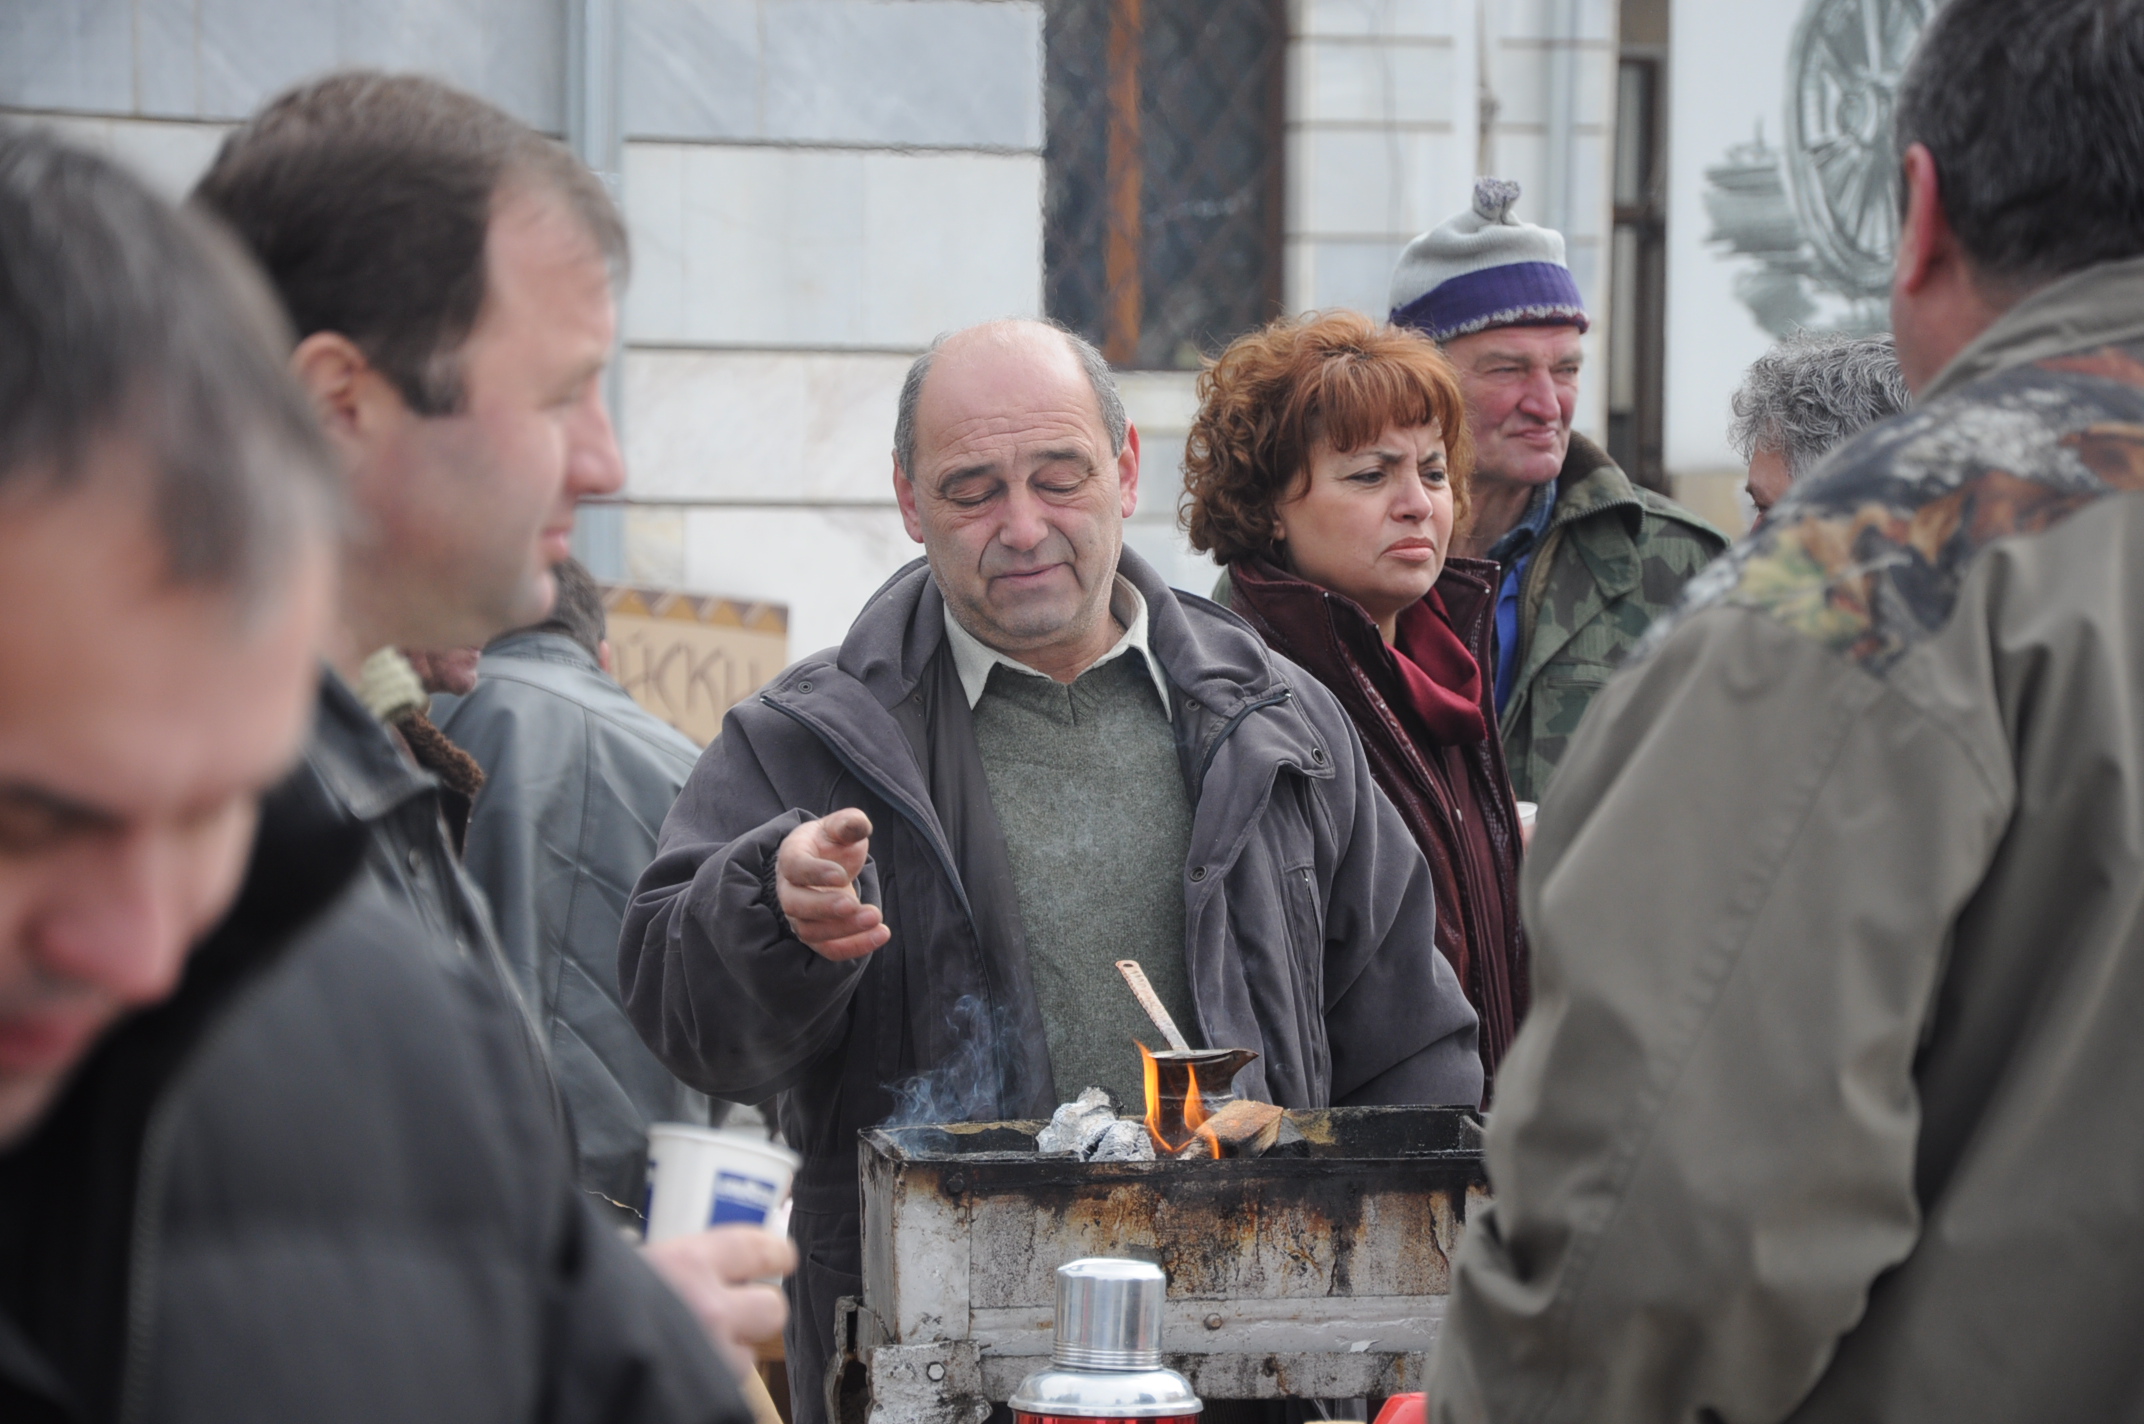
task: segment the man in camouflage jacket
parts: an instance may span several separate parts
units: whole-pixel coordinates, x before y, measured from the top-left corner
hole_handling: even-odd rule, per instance
[[[1590,323],[1557,232],[1518,222],[1512,215],[1519,185],[1486,178],[1477,185],[1472,209],[1416,240],[1403,254],[1391,287],[1391,321],[1422,331],[1445,347],[1466,393],[1475,453],[1470,526],[1456,539],[1456,554],[1495,560],[1503,568],[1497,608],[1496,702],[1513,788],[1521,800],[1538,800],[1596,691],[1653,620],[1672,606],[1686,581],[1725,547],[1724,536],[1681,506],[1634,485],[1604,452],[1571,430],[1577,399],[1582,336]]]
[[[1516,795],[1538,801],[1596,692],[1655,620],[1673,607],[1687,582],[1725,548],[1725,537],[1689,510],[1634,484],[1603,450],[1574,432],[1559,476],[1540,496],[1546,524],[1530,550],[1506,545],[1515,529],[1495,543],[1506,546],[1499,560],[1516,592],[1517,636],[1501,644],[1499,662],[1513,669],[1500,708],[1500,726]]]
[[[1900,361],[1922,404],[1859,438],[1792,491],[1765,528],[1703,574],[1600,695],[1560,769],[1522,879],[1536,975],[1532,1013],[1503,1064],[1485,1146],[1494,1205],[1469,1220],[1428,1385],[1435,1420],[1589,1424],[1882,1420],[1887,1424],[2144,1419],[2135,1323],[2144,1315],[2144,1033],[2144,292],[2144,0],[2040,0],[2023,28],[2012,0],[1951,0],[1925,31],[1897,100],[1907,206],[1893,306]]]

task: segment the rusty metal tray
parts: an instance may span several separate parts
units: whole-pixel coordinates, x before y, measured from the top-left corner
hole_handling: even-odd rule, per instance
[[[968,1419],[978,1404],[1001,1400],[1049,1352],[1056,1266],[1088,1254],[1155,1260],[1170,1276],[1163,1348],[1205,1398],[1346,1397],[1417,1389],[1450,1284],[1450,1262],[1470,1209],[1486,1199],[1478,1118],[1461,1109],[1358,1108],[1292,1112],[1287,1120],[1305,1139],[1300,1155],[1217,1162],[1089,1163],[1034,1154],[1035,1122],[874,1129],[861,1141],[865,1294],[845,1328],[854,1361],[867,1365],[873,1419]]]

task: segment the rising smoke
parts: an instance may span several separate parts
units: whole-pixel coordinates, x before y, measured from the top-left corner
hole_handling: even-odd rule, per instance
[[[999,1051],[1004,1029],[981,996],[964,995],[948,1010],[947,1023],[954,1046],[953,1052],[934,1068],[891,1086],[894,1107],[883,1125],[891,1127],[992,1120],[1005,1116],[1008,1085],[1004,1082],[1006,1056]]]

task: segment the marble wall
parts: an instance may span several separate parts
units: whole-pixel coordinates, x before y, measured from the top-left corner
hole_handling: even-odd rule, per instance
[[[790,606],[793,652],[836,642],[863,598],[914,554],[892,500],[889,451],[895,399],[906,363],[942,330],[1042,309],[1042,0],[623,0],[624,205],[636,249],[619,392],[632,506],[598,521],[616,569],[641,581]],[[1614,0],[1290,0],[1284,296],[1293,309],[1348,306],[1382,314],[1393,261],[1409,239],[1464,207],[1480,160],[1527,186],[1520,214],[1536,222],[1563,208],[1574,273],[1602,317],[1616,14]],[[31,111],[132,162],[174,195],[192,183],[229,125],[282,87],[340,64],[422,69],[474,90],[548,131],[563,124],[566,0],[5,0],[0,5],[0,110]],[[1213,574],[1176,531],[1183,445],[1195,404],[1190,373],[1131,373],[1125,393],[1145,448],[1144,490],[1127,541],[1183,586],[1204,591]],[[1573,137],[1563,199],[1550,194],[1549,133],[1563,115]],[[1598,430],[1604,380],[1590,379],[1580,423]],[[1485,137],[1480,102],[1484,74],[1498,107]]]
[[[677,143],[633,141],[627,147],[625,193],[636,258],[626,320],[635,344],[799,349],[920,350],[940,330],[1040,308],[1040,157],[1019,153]]]
[[[909,361],[944,330],[1041,310],[1042,72],[1040,0],[630,0],[626,15],[626,206],[636,248],[623,401],[632,511],[624,526],[626,570],[642,580],[788,604],[793,654],[837,643],[866,596],[921,549],[906,537],[892,496],[890,446],[898,388]]]
[[[587,521],[614,540],[621,571],[650,582],[789,606],[793,649],[836,642],[865,596],[916,553],[892,503],[889,451],[896,393],[907,362],[942,330],[1041,310],[1042,70],[1040,0],[623,0],[624,203],[635,246],[635,279],[625,299],[620,421],[629,464],[628,511]],[[341,65],[423,70],[482,94],[547,132],[563,126],[566,0],[7,0],[0,4],[0,109],[33,114],[133,164],[173,197],[192,185],[230,125],[285,86]]]
[[[626,127],[634,136],[709,142],[746,141],[1028,151],[1041,148],[1039,5],[942,0],[631,0],[625,13]]]
[[[186,120],[236,120],[297,79],[338,67],[419,68],[488,97],[531,124],[555,133],[563,124],[564,0],[366,0],[361,5],[322,0],[9,0],[0,7],[0,107]]]
[[[1587,347],[1595,377],[1583,384],[1579,424],[1595,436],[1605,431],[1607,276],[1602,257],[1612,223],[1610,172],[1618,14],[1615,0],[1293,0],[1288,123],[1287,302],[1297,310],[1347,307],[1383,316],[1395,261],[1411,238],[1466,209],[1477,173],[1517,179],[1525,190],[1518,215],[1565,231],[1571,268],[1597,321]],[[1566,166],[1551,160],[1550,133],[1569,136]]]
[[[1395,258],[1410,239],[1457,210],[1471,184],[1476,120],[1475,4],[1444,0],[1297,0],[1292,9],[1287,126],[1287,302],[1298,310],[1346,307],[1382,316]]]

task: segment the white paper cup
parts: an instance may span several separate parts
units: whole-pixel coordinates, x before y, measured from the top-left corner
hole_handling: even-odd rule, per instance
[[[751,1134],[719,1130],[689,1124],[661,1123],[650,1126],[647,1177],[646,1240],[657,1242],[731,1223],[765,1227],[774,1211],[785,1202],[801,1159],[794,1152]]]
[[[1530,832],[1535,824],[1538,811],[1538,803],[1527,801],[1519,801],[1515,803],[1520,823],[1525,830]]]

